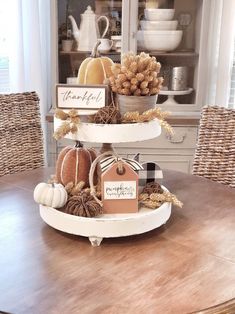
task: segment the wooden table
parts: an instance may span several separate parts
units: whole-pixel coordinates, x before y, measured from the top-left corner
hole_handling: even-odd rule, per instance
[[[188,313],[220,303],[235,297],[235,190],[208,180],[172,171],[165,171],[165,185],[185,203],[183,209],[173,208],[172,216],[165,226],[145,234],[126,238],[104,239],[101,247],[92,247],[86,238],[76,237],[59,232],[46,225],[40,218],[37,204],[33,202],[32,191],[38,182],[47,180],[53,169],[41,169],[0,178],[0,266],[0,310],[18,314],[23,313],[61,313],[65,314],[78,313],[113,314],[138,313],[168,313],[181,314]]]

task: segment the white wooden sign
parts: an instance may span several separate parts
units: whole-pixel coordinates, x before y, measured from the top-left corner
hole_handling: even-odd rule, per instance
[[[137,195],[136,189],[137,191],[136,182],[137,181],[104,181],[104,199],[108,200],[129,199],[136,199]]]
[[[69,109],[92,110],[97,110],[105,106],[107,101],[108,86],[104,85],[77,85],[61,84],[56,85],[56,104],[58,108],[65,109]]]

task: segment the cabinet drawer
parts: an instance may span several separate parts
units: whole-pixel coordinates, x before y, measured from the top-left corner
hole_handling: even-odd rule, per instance
[[[197,127],[180,127],[176,126],[178,127],[174,127],[174,135],[170,136],[165,133],[162,129],[162,134],[157,138],[151,140],[140,142],[115,144],[115,147],[124,148],[124,147],[129,148],[134,148],[157,149],[161,148],[172,149],[194,149],[196,145],[197,135]]]
[[[160,137],[155,139],[156,143],[159,147],[166,148],[190,148],[194,149],[196,144],[197,136],[197,127],[174,127],[174,134],[172,135],[167,135],[163,130],[161,135]]]
[[[162,155],[161,156],[155,155],[141,155],[140,158],[140,162],[146,162],[153,161],[157,163],[162,169],[167,169],[179,171],[186,173],[190,173],[191,171],[193,156],[179,156],[181,157],[176,156]]]

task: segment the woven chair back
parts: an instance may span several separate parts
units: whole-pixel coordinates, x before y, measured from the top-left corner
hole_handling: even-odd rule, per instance
[[[38,168],[44,165],[43,142],[43,136],[40,117],[39,98],[35,92],[29,92],[25,93],[0,95],[0,176]]]
[[[193,174],[207,178],[230,186],[235,188],[235,110],[214,106],[207,106],[203,108],[201,117],[197,144],[193,168]]]

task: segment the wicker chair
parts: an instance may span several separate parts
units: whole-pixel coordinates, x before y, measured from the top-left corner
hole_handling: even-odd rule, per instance
[[[30,92],[26,93],[0,95],[0,173],[0,177],[4,175],[34,169],[43,166],[44,162],[43,151],[43,137],[40,118],[39,99],[35,92]]]
[[[235,188],[235,110],[214,106],[207,106],[203,108],[200,124],[198,139],[193,168],[193,174],[207,178],[230,186]]]

